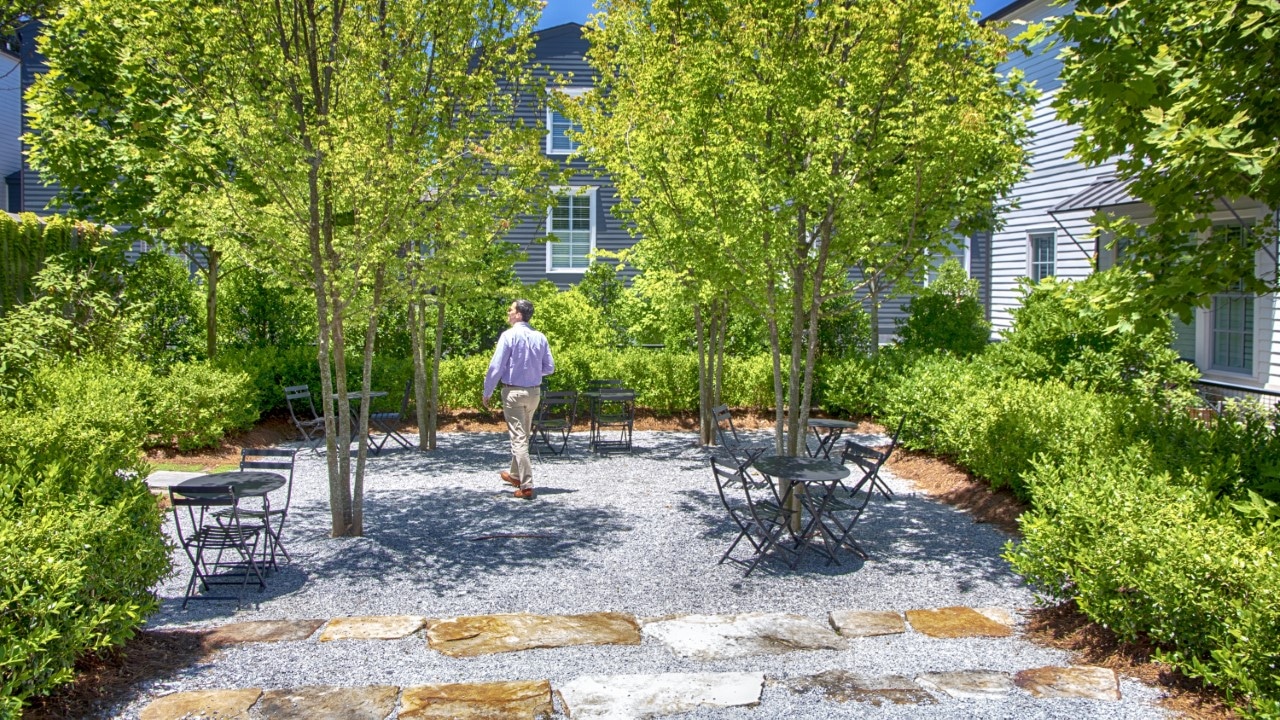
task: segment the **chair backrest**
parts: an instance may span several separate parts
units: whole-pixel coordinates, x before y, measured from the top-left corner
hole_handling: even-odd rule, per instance
[[[725,404],[714,406],[711,410],[716,427],[717,437],[720,445],[727,447],[733,447],[741,444],[736,428],[733,423],[732,416],[729,407]]]
[[[542,394],[537,413],[536,421],[544,427],[554,426],[572,426],[575,418],[576,412],[577,393],[573,391],[549,391]]]
[[[598,422],[631,422],[634,418],[635,392],[620,388],[604,388],[600,390],[600,394],[592,398],[592,412]]]
[[[246,447],[241,450],[240,470],[287,470],[286,499],[283,510],[287,510],[290,502],[297,449],[285,448],[258,448]]]
[[[587,385],[588,391],[595,391],[611,389],[621,389],[624,387],[621,379],[594,379],[588,381]]]
[[[414,385],[414,377],[411,375],[406,383],[399,412],[399,416],[402,421],[408,418],[408,411]]]
[[[198,488],[170,486],[169,491],[170,504],[174,513],[175,529],[181,543],[185,544],[200,531],[202,527],[213,524],[224,525],[229,524],[238,529],[240,525],[238,510],[238,498],[233,487],[227,486],[199,487]],[[221,510],[230,508],[230,513],[220,518],[214,519],[213,511]],[[186,510],[187,521],[182,520],[182,509]]]
[[[321,417],[316,411],[313,399],[308,386],[305,385],[287,386],[284,389],[287,405],[291,416],[297,424],[299,419],[294,409],[293,403],[296,401],[300,402],[305,399],[306,403],[306,407],[310,410],[311,416],[310,420],[317,420]]]

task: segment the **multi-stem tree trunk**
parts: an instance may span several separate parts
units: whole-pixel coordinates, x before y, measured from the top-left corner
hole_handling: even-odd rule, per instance
[[[709,354],[706,339],[706,328],[700,303],[694,302],[694,319],[698,361],[699,414],[700,442],[703,446],[713,445],[715,441],[715,422],[710,409],[712,408],[710,383],[709,379],[711,375],[708,363]]]

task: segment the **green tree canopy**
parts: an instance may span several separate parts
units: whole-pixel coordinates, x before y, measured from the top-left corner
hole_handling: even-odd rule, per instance
[[[1187,315],[1193,305],[1205,305],[1210,295],[1242,281],[1247,290],[1260,293],[1275,289],[1275,281],[1255,278],[1255,259],[1260,248],[1275,245],[1274,225],[1263,224],[1241,242],[1239,236],[1207,234],[1212,210],[1247,197],[1273,209],[1280,205],[1280,85],[1276,82],[1280,69],[1280,3],[1275,0],[1081,0],[1072,12],[1041,30],[1044,35],[1056,31],[1064,43],[1062,88],[1053,103],[1061,118],[1082,128],[1072,151],[1089,165],[1116,160],[1119,177],[1133,180],[1129,192],[1152,207],[1154,221],[1143,229],[1128,218],[1102,218],[1100,228],[1128,241],[1131,276],[1145,301]]]

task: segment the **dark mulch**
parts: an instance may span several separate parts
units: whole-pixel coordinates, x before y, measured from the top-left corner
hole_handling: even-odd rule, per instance
[[[1148,641],[1123,642],[1112,631],[1088,619],[1073,602],[1069,601],[1056,606],[1039,609],[1031,613],[1025,634],[1032,641],[1071,652],[1075,662],[1110,668],[1163,690],[1167,697],[1161,702],[1165,707],[1186,717],[1208,720],[1220,720],[1238,717],[1226,704],[1220,694],[1196,680],[1189,678],[1167,665],[1152,659],[1158,648]]]
[[[100,713],[110,705],[126,700],[133,694],[133,688],[141,682],[162,677],[174,670],[192,665],[207,657],[214,649],[206,640],[207,632],[187,631],[144,631],[138,633],[121,647],[99,654],[86,656],[77,663],[75,680],[46,697],[32,698],[23,714],[24,720],[76,720]]]

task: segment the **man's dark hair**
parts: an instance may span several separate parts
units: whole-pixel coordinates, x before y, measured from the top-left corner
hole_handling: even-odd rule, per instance
[[[520,314],[523,321],[526,322],[530,321],[534,313],[534,307],[531,301],[524,299],[515,300],[514,306],[516,311]]]

